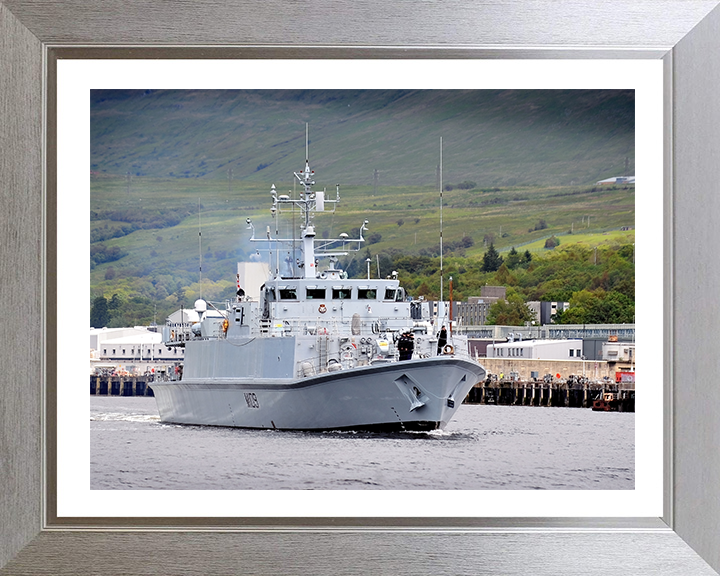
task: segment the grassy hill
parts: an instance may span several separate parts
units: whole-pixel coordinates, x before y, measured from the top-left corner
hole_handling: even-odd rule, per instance
[[[351,233],[369,219],[370,254],[439,255],[440,201],[437,178],[440,136],[444,141],[443,183],[454,188],[443,192],[443,239],[455,256],[478,261],[491,241],[503,253],[513,247],[543,254],[544,239],[555,234],[563,246],[579,242],[592,247],[604,242],[633,243],[632,230],[615,237],[621,227],[634,227],[634,187],[594,186],[596,180],[634,170],[634,103],[632,91],[273,91],[249,92],[176,91],[92,91],[91,216],[91,297],[117,295],[125,304],[112,325],[143,323],[189,304],[200,295],[220,299],[233,294],[236,262],[254,256],[245,219],[252,216],[259,237],[272,220],[269,213],[270,185],[274,183],[280,193],[293,194],[292,172],[305,166],[305,121],[310,122],[310,154],[318,185],[334,197],[335,182],[341,183],[341,205],[335,214],[321,214],[315,219],[319,234]],[[199,223],[202,227],[203,286],[199,287]],[[291,236],[292,217],[279,220],[281,234]],[[477,185],[465,190],[456,186],[466,180]]]
[[[629,173],[634,173],[634,91],[566,90],[391,90],[280,90],[272,91],[144,90],[96,90],[91,92],[91,169],[97,173],[160,178],[201,178],[227,181],[229,177],[241,181],[291,183],[292,172],[302,168],[305,157],[305,122],[310,124],[310,154],[315,168],[330,183],[374,186],[376,173],[380,186],[436,185],[440,136],[444,142],[444,183],[472,180],[482,187],[581,185],[624,173],[627,160]]]

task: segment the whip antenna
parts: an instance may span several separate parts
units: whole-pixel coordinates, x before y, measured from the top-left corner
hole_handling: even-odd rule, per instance
[[[202,299],[202,247],[201,224],[201,209],[200,198],[198,198],[198,217],[199,239],[199,269],[200,299]]]

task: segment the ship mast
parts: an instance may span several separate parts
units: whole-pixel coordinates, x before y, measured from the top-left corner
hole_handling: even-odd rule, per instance
[[[303,277],[313,279],[317,277],[316,259],[321,256],[338,256],[347,254],[346,243],[357,243],[357,248],[351,251],[357,251],[364,241],[363,232],[367,230],[368,220],[364,221],[360,228],[358,239],[348,239],[348,234],[341,234],[339,238],[323,239],[318,251],[315,246],[316,238],[316,232],[312,222],[315,212],[326,212],[326,205],[332,206],[332,213],[340,201],[339,190],[339,184],[336,185],[336,199],[327,199],[325,191],[314,191],[314,172],[309,165],[309,127],[306,123],[306,160],[305,167],[302,171],[294,172],[295,179],[303,186],[298,198],[278,193],[274,185],[271,186],[272,204],[270,211],[273,218],[277,218],[282,210],[289,205],[293,213],[293,221],[295,208],[299,208],[303,216],[303,221],[300,226],[302,231],[301,236],[303,255],[303,261],[300,265],[304,270]],[[253,232],[250,240],[258,242],[265,241],[295,245],[295,233],[291,239],[271,238],[269,232],[267,240],[255,239],[255,229],[249,217],[247,221],[248,226]],[[341,244],[342,250],[335,248]]]
[[[303,243],[304,265],[304,274],[305,278],[316,278],[314,245],[315,235],[314,226],[311,225],[312,215],[309,204],[306,204],[306,208],[304,211],[305,220],[302,237]],[[318,210],[317,201],[317,194],[322,194],[324,197],[324,193],[313,194],[312,187],[315,183],[312,178],[314,173],[309,166],[309,126],[306,122],[306,162],[304,171],[301,173],[293,173],[303,186],[304,191],[301,191],[301,196],[308,203],[314,196],[316,199],[315,209]]]

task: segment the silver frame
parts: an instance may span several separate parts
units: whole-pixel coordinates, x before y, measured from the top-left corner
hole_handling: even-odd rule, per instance
[[[716,201],[712,193],[719,180],[720,106],[715,96],[720,90],[720,11],[717,0],[591,1],[456,0],[451,11],[444,2],[395,2],[392,18],[382,18],[389,5],[380,1],[336,3],[333,10],[322,11],[323,0],[303,4],[306,15],[275,0],[198,0],[188,3],[130,0],[47,2],[0,0],[0,235],[3,323],[11,332],[0,352],[0,568],[0,574],[56,574],[327,573],[620,574],[716,574],[720,567],[720,418],[720,387],[714,383],[712,332],[720,316],[712,304],[720,272],[702,248],[720,240],[712,219]],[[665,302],[665,511],[661,519],[474,518],[164,519],[57,519],[53,487],[55,463],[54,337],[54,175],[54,65],[58,58],[97,57],[177,57],[302,58],[663,58],[665,69]],[[691,232],[702,230],[704,245]],[[316,17],[298,26],[305,15]]]

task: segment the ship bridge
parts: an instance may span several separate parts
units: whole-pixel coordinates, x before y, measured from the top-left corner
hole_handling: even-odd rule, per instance
[[[354,324],[357,333],[404,329],[409,327],[410,304],[406,299],[404,289],[400,287],[398,279],[345,279],[332,272],[325,277],[288,279],[278,278],[267,282],[261,289],[262,319],[273,326],[277,324],[286,328],[304,324],[334,332],[344,332]]]

